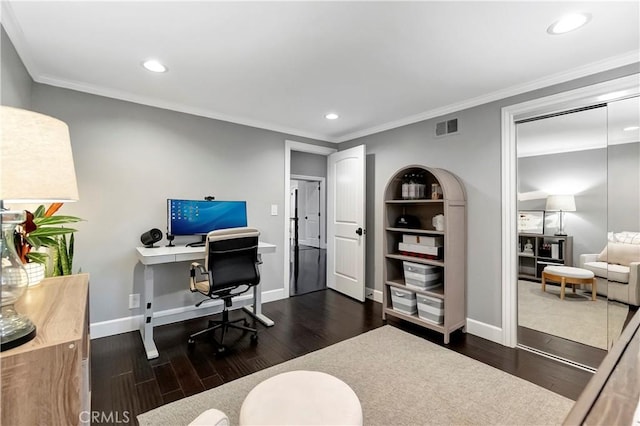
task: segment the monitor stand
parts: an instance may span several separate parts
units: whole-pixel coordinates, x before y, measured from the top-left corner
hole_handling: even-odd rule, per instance
[[[202,235],[201,237],[201,241],[197,242],[190,243],[186,244],[186,247],[204,247],[206,243],[206,235]]]

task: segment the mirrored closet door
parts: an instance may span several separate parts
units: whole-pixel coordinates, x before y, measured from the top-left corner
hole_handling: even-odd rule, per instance
[[[618,338],[624,325],[628,322],[640,304],[640,233],[640,97],[633,97],[611,102],[607,104],[608,120],[607,168],[608,194],[608,229],[606,250],[601,251],[598,255],[596,266],[603,272],[597,274],[599,283],[605,283],[608,291],[608,320],[609,346]]]
[[[580,280],[584,255],[601,252],[606,243],[608,186],[607,181],[607,104],[597,104],[575,109],[562,111],[517,122],[518,234],[518,344],[590,369],[597,368],[607,352],[608,344],[607,292],[606,281],[596,289]],[[565,289],[561,287],[560,276],[565,277]],[[545,273],[546,282],[543,287],[543,271],[554,271]]]

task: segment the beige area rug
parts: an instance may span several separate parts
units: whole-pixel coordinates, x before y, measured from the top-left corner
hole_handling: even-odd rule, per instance
[[[221,386],[158,408],[138,416],[140,425],[186,425],[208,408],[216,408],[228,414],[232,425],[237,425],[242,402],[251,389],[265,379],[280,373],[293,370],[313,370],[331,374],[349,384],[361,401],[365,425],[426,425],[430,424],[481,425],[547,425],[561,424],[574,402],[529,382],[390,326],[385,326],[364,334],[236,380]]]
[[[575,294],[568,287],[565,291],[565,300],[560,300],[560,286],[546,285],[546,291],[542,292],[541,283],[522,280],[518,281],[518,325],[598,348],[607,350],[612,342],[618,338],[622,330],[629,308],[624,304],[609,302],[599,296],[595,302],[591,300],[591,294],[590,290],[583,292],[579,289]]]

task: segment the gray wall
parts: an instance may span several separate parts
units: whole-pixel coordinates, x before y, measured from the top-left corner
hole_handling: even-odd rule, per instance
[[[31,87],[33,82],[3,27],[0,26],[0,52],[1,56],[0,67],[0,84],[1,101],[2,105],[10,106],[25,109],[29,109],[31,104]]]
[[[35,84],[33,90],[33,109],[59,118],[69,124],[80,195],[80,202],[65,206],[65,212],[87,219],[78,228],[76,243],[76,265],[91,274],[91,307],[92,323],[129,316],[128,294],[142,292],[142,266],[137,263],[134,248],[140,245],[140,234],[154,227],[166,230],[166,198],[202,199],[207,194],[222,200],[247,200],[249,224],[261,230],[261,239],[277,245],[277,253],[265,255],[262,271],[262,291],[282,289],[284,284],[283,261],[283,235],[284,141],[292,137],[274,132],[140,105],[43,85]],[[188,263],[159,266],[156,275],[156,309],[161,310],[191,305],[199,298],[186,291]],[[271,204],[280,205],[280,216],[270,216]],[[194,241],[198,238],[176,237],[176,244]]]
[[[327,178],[327,157],[323,155],[309,153],[296,151],[291,151],[290,173],[293,174]]]
[[[603,249],[606,242],[607,224],[607,148],[521,158],[518,161],[518,191],[522,193],[541,190],[551,192],[553,187],[568,181],[580,185],[575,194],[576,212],[565,212],[563,221],[566,234],[573,236],[573,264],[578,265],[579,255],[585,253],[598,253]],[[519,201],[518,210],[545,210],[546,199]],[[545,229],[545,234],[553,235],[557,228]]]
[[[467,196],[467,316],[471,319],[500,327],[502,310],[501,279],[501,149],[501,108],[510,105],[629,75],[640,71],[639,63],[520,95],[406,126],[353,140],[339,145],[340,150],[362,144],[366,144],[367,156],[367,286],[382,291],[382,232],[383,191],[388,180],[398,169],[409,164],[419,164],[447,169],[455,174],[462,180]],[[457,134],[438,138],[434,136],[435,122],[458,117],[461,131]]]
[[[608,147],[608,173],[609,179],[608,183],[609,205],[608,215],[609,225],[609,230],[614,232],[625,231],[640,231],[640,143],[631,143],[633,144],[612,145]]]

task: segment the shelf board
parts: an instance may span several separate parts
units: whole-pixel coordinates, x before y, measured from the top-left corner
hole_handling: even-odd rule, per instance
[[[388,227],[387,226],[386,231],[395,232],[430,235],[444,235],[444,231],[428,230],[424,229],[406,228],[400,228]]]
[[[564,259],[552,258],[553,257],[538,256],[538,260],[539,259],[546,262],[547,261],[551,261],[551,263],[562,262],[564,265]]]
[[[396,280],[385,281],[385,284],[418,294],[424,295],[441,299],[444,299],[444,287],[443,285],[433,290],[422,290],[416,289],[406,286],[404,280],[400,279]]]
[[[397,317],[397,318],[412,322],[421,326],[437,331],[444,334],[446,330],[444,326],[445,325],[433,323],[422,319],[417,316],[410,315],[406,314],[396,311],[391,308],[384,308],[385,314]]]
[[[527,254],[520,252],[518,252],[518,256],[521,257],[534,258],[537,257],[533,254]]]
[[[385,200],[385,203],[390,204],[420,204],[439,203],[443,203],[444,199],[431,200],[433,199],[395,199],[391,200]]]
[[[412,262],[430,265],[443,267],[445,266],[445,262],[441,260],[429,259],[419,257],[400,255],[402,254],[386,254],[385,257],[392,259],[394,259]]]

